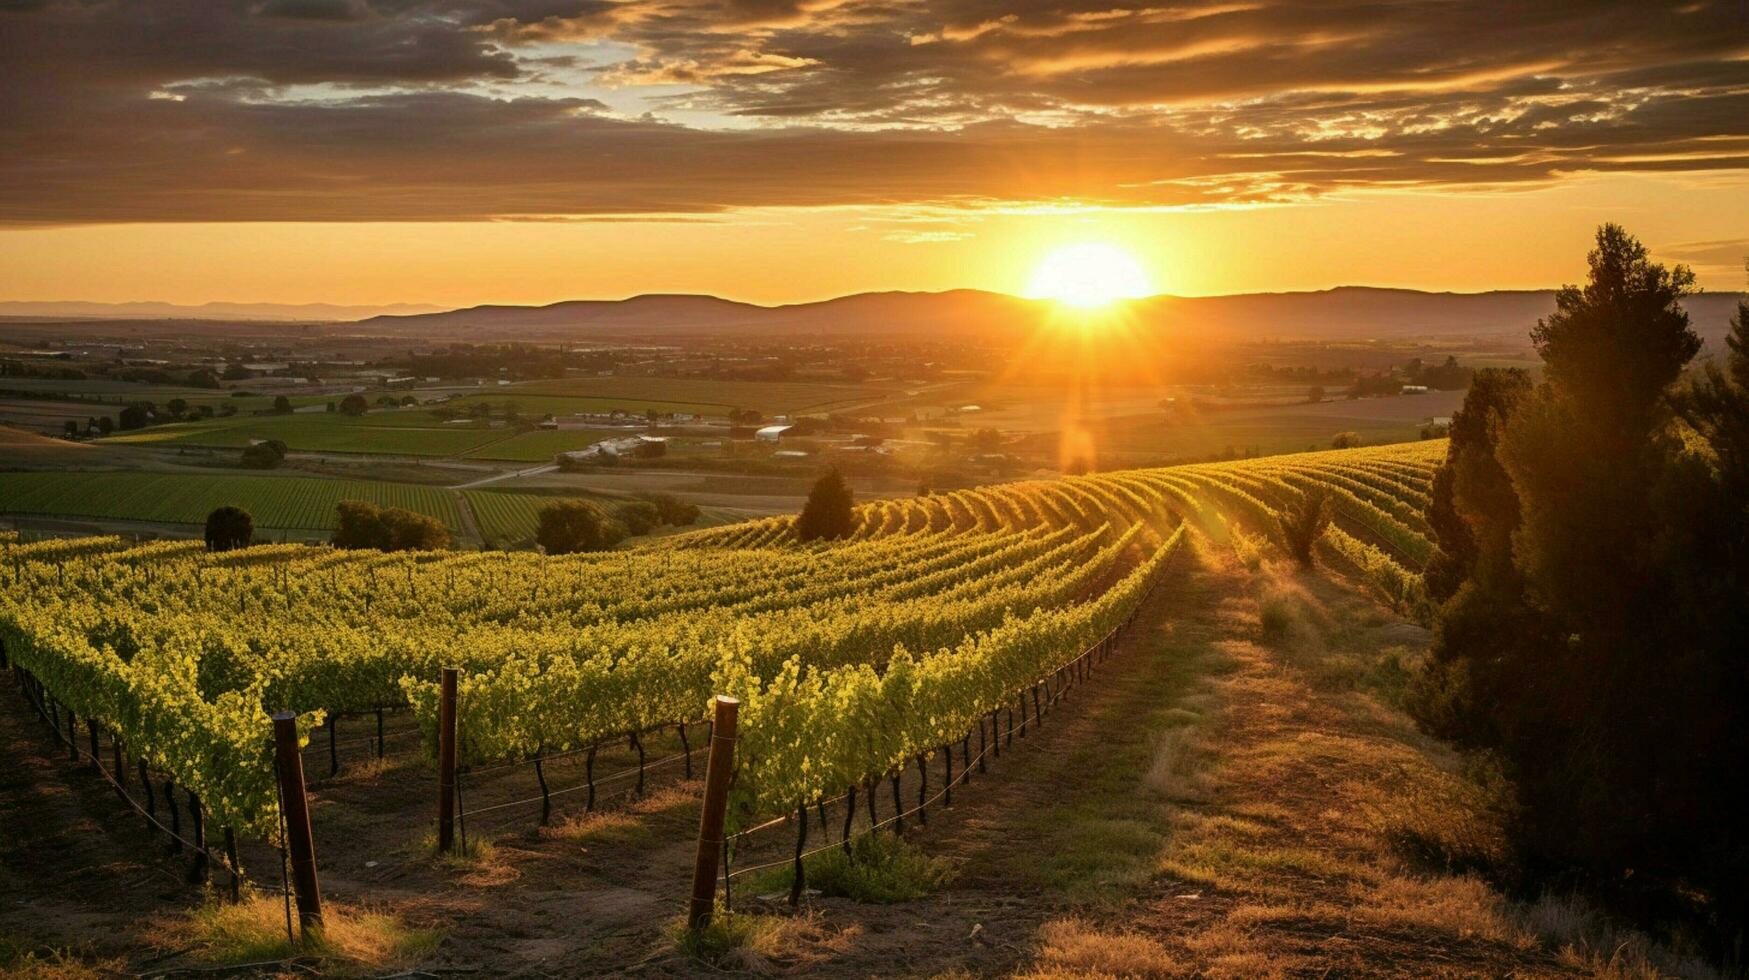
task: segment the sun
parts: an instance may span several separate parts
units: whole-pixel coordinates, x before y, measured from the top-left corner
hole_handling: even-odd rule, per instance
[[[1028,286],[1027,295],[1034,298],[1049,299],[1078,308],[1098,308],[1119,300],[1148,296],[1152,288],[1148,278],[1137,259],[1123,249],[1105,243],[1081,243],[1062,247],[1046,256],[1035,269]]]

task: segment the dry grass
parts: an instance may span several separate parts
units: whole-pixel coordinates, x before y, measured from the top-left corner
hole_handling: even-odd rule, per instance
[[[1639,931],[1618,928],[1583,898],[1576,896],[1545,895],[1536,902],[1518,907],[1514,913],[1519,924],[1558,953],[1562,962],[1599,980],[1649,980],[1670,977],[1686,980],[1724,980],[1728,975],[1698,957],[1655,942]]]
[[[458,874],[461,883],[473,886],[488,886],[503,883],[516,877],[515,872],[499,859],[496,846],[491,841],[476,834],[467,837],[464,845],[458,835],[455,851],[438,852],[436,832],[427,832],[407,845],[405,849],[412,856],[428,860],[438,867]]]
[[[1478,938],[1529,951],[1536,946],[1535,938],[1515,921],[1506,902],[1487,882],[1473,876],[1449,876],[1413,877],[1389,875],[1364,891],[1354,911],[1367,921],[1383,926],[1399,928],[1417,928],[1450,933],[1461,939]]]
[[[1040,930],[1036,967],[1022,976],[1039,980],[1051,978],[1169,978],[1188,976],[1191,972],[1160,943],[1138,933],[1102,931],[1079,919],[1072,918],[1046,923]]]
[[[284,905],[277,897],[257,896],[238,904],[211,903],[197,908],[184,919],[165,923],[163,944],[174,947],[194,946],[194,955],[199,961],[215,964],[271,963],[304,957],[322,961],[324,972],[351,974],[407,969],[431,953],[441,940],[441,934],[432,930],[409,928],[392,915],[329,903],[324,908],[324,924],[299,935],[295,941],[287,937]]]
[[[648,842],[652,837],[652,832],[646,823],[633,814],[622,811],[606,811],[584,814],[564,821],[541,831],[542,836],[585,845],[620,845]]]
[[[803,972],[840,952],[853,937],[853,932],[832,933],[817,913],[784,916],[725,911],[719,906],[706,926],[696,930],[687,928],[684,919],[676,919],[668,932],[678,952],[699,964],[716,970],[762,974],[778,972]]]
[[[585,850],[592,846],[605,845],[621,846],[643,844],[653,840],[655,832],[650,823],[649,817],[681,809],[690,809],[697,806],[699,783],[685,782],[659,787],[641,798],[632,800],[622,806],[573,815],[539,831],[542,837],[584,845]]]
[[[118,960],[97,960],[66,949],[36,947],[22,940],[0,936],[0,975],[17,980],[90,980],[124,973],[124,964]]]
[[[1375,665],[1403,652],[1381,643],[1375,606],[1312,574],[1268,566],[1250,581],[1250,600],[1238,610],[1259,642],[1221,642],[1240,668],[1217,684],[1220,708],[1175,735],[1211,751],[1188,768],[1160,762],[1150,780],[1169,772],[1171,786],[1198,785],[1204,798],[1174,811],[1171,839],[1158,868],[1178,884],[1164,921],[1194,910],[1178,940],[1199,973],[1214,976],[1276,976],[1333,966],[1339,971],[1364,966],[1370,954],[1407,969],[1397,957],[1425,948],[1444,971],[1486,973],[1521,969],[1511,957],[1546,957],[1534,935],[1516,920],[1509,905],[1471,870],[1502,859],[1501,810],[1465,775],[1458,756],[1421,736],[1373,681]]]

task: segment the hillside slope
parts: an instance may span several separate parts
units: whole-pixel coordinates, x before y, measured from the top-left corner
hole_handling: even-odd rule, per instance
[[[1012,483],[860,506],[849,541],[797,543],[790,517],[690,533],[620,552],[566,556],[349,552],[285,544],[208,555],[196,542],[0,541],[0,638],[26,698],[6,700],[1,731],[18,776],[1,781],[0,853],[8,890],[57,900],[0,907],[0,950],[69,946],[140,969],[204,968],[229,956],[238,930],[252,938],[246,959],[273,973],[293,961],[346,971],[684,975],[715,968],[852,976],[1019,972],[1037,975],[1550,974],[1588,966],[1587,936],[1556,934],[1458,868],[1486,866],[1497,817],[1448,750],[1417,735],[1392,700],[1427,639],[1419,570],[1430,549],[1422,508],[1441,442]],[[279,823],[266,706],[299,713],[323,886],[337,922],[378,938],[318,948],[286,943],[271,837]],[[699,707],[723,692],[740,701],[723,895],[735,910],[710,948],[677,946],[672,930],[698,829]],[[241,905],[207,905],[199,890],[85,888],[106,860],[133,880],[176,874],[94,768],[161,789],[160,822],[197,797],[209,841],[234,830],[249,888]],[[440,667],[458,668],[461,852],[432,855],[432,764]],[[852,903],[820,866],[853,847],[895,848],[912,861],[906,903]],[[1314,489],[1330,495],[1337,516],[1311,573],[1284,567],[1277,514]],[[822,894],[792,913],[783,876],[803,848]],[[87,818],[111,824],[114,841],[81,840]],[[216,853],[193,876],[231,865]]]

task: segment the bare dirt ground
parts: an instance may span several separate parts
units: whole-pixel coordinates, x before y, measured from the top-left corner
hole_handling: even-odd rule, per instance
[[[692,976],[728,972],[853,976],[1548,976],[1568,969],[1513,921],[1504,902],[1478,879],[1406,859],[1401,841],[1488,838],[1450,751],[1419,736],[1388,700],[1397,662],[1426,638],[1322,573],[1249,572],[1225,549],[1203,544],[1179,561],[1117,653],[999,759],[907,837],[955,867],[952,882],[926,898],[887,906],[812,896],[800,913],[738,890],[735,907],[787,918],[777,946],[711,967],[678,953],[667,933],[683,908],[697,818],[696,786],[670,765],[652,774],[648,795],[607,812],[584,816],[578,792],[556,797],[553,826],[535,828],[538,805],[474,816],[470,833],[494,838],[490,854],[466,861],[434,861],[421,848],[433,811],[430,773],[402,718],[390,720],[389,759],[375,763],[368,719],[341,722],[342,772],[330,779],[323,734],[307,752],[324,893],[341,908],[387,911],[444,937],[418,967],[427,974]],[[35,948],[59,947],[139,973],[199,963],[176,945],[178,909],[198,901],[177,864],[93,776],[70,764],[9,686],[0,693],[0,939]],[[469,781],[469,808],[531,796],[533,775],[521,769]],[[269,893],[279,885],[272,853],[256,846],[244,854],[255,880]],[[782,855],[794,838],[782,827],[737,860]],[[598,758],[598,774],[624,769],[635,757],[622,746]],[[555,790],[578,785],[576,761],[548,769]],[[672,737],[647,746],[652,761],[679,747]]]

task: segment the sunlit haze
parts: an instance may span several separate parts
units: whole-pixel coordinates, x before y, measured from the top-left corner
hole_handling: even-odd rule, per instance
[[[1103,243],[1081,243],[1062,247],[1046,256],[1035,269],[1026,294],[1033,298],[1051,299],[1074,307],[1089,308],[1103,307],[1117,300],[1144,297],[1151,292],[1148,278],[1134,257],[1122,249]]]

